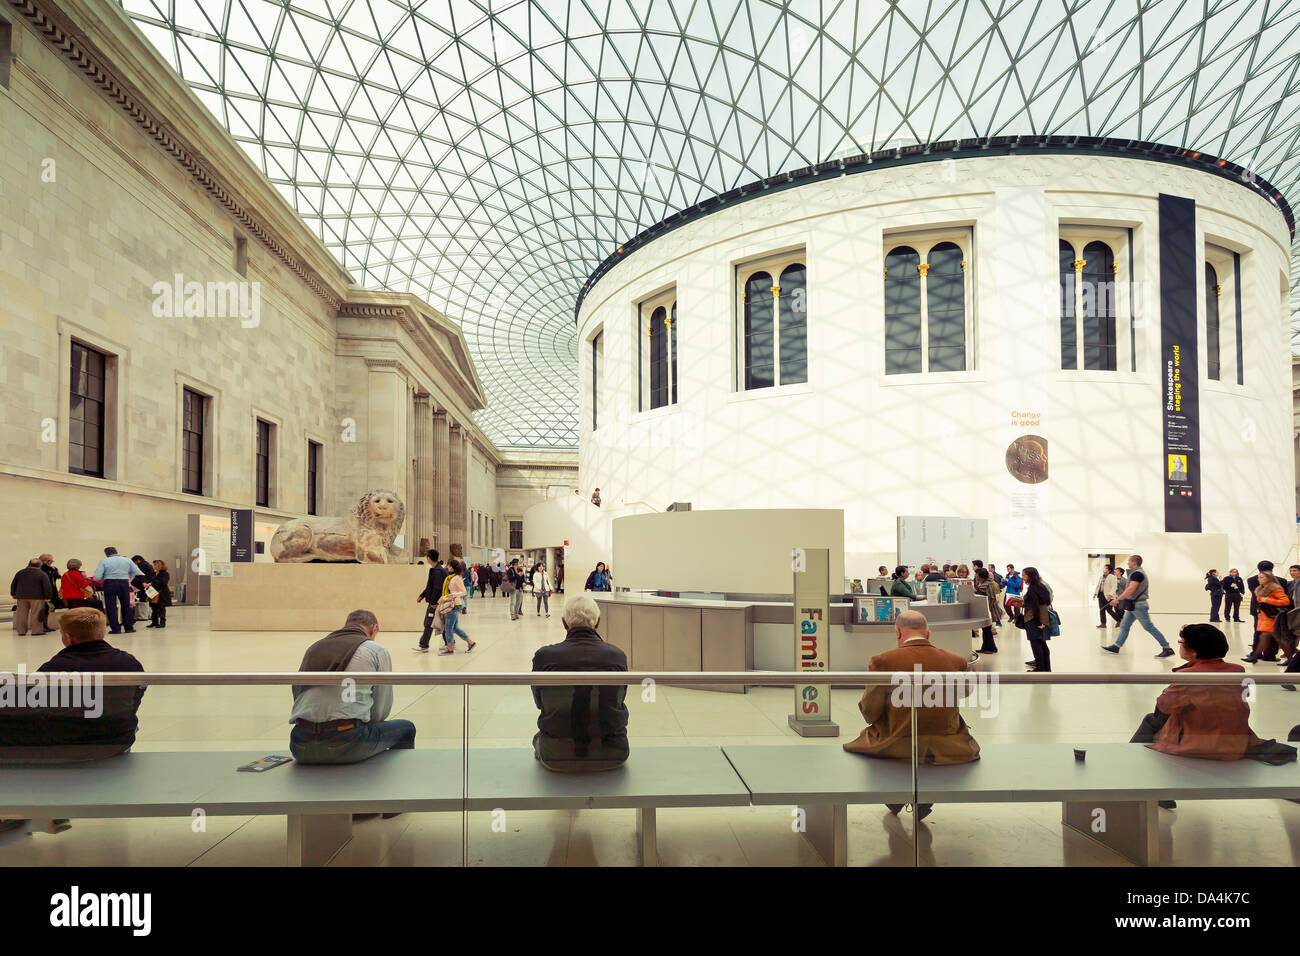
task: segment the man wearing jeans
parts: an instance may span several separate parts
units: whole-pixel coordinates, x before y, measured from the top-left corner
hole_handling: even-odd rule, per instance
[[[519,567],[519,558],[514,558],[510,563],[506,576],[513,586],[510,608],[512,622],[522,616],[522,610],[523,590],[525,582],[525,578]]]
[[[102,582],[105,596],[105,607],[110,634],[122,634],[123,626],[126,633],[134,633],[134,618],[130,604],[130,581],[141,574],[139,568],[129,559],[118,554],[114,547],[105,547],[104,552],[105,556],[99,563],[92,577],[95,582]],[[121,624],[119,624],[119,606],[121,613]]]
[[[1131,609],[1125,611],[1115,643],[1109,646],[1104,646],[1103,650],[1113,653],[1118,653],[1127,639],[1130,630],[1135,619],[1141,624],[1144,629],[1154,637],[1161,646],[1160,652],[1154,656],[1161,658],[1173,656],[1174,652],[1163,635],[1150,620],[1149,607],[1149,584],[1146,572],[1142,570],[1142,557],[1136,554],[1130,556],[1127,563],[1130,570],[1128,577],[1128,586],[1112,600],[1111,604],[1117,606],[1124,600],[1133,601]]]
[[[408,720],[387,720],[393,699],[392,685],[351,683],[344,685],[293,685],[294,701],[291,719],[290,753],[304,764],[355,763],[390,749],[414,749],[416,726]],[[300,666],[300,672],[337,671],[355,674],[392,671],[390,653],[373,639],[379,630],[376,616],[368,610],[355,610],[348,615],[343,627],[309,647]]]

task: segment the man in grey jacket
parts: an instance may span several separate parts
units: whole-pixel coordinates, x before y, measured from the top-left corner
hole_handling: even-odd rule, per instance
[[[15,621],[18,636],[38,635],[48,632],[41,621],[41,612],[46,608],[46,602],[53,599],[53,589],[50,579],[41,567],[40,558],[29,559],[27,567],[18,571],[11,582],[10,594],[16,603]]]

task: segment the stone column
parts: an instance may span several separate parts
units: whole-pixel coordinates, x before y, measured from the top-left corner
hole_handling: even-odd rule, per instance
[[[452,423],[450,427],[450,456],[449,479],[450,501],[450,542],[459,545],[462,549],[462,554],[467,546],[466,536],[467,526],[466,501],[466,450],[463,427],[458,423]]]
[[[367,359],[368,378],[366,431],[364,436],[366,459],[366,486],[362,488],[348,490],[348,496],[357,496],[369,489],[391,489],[401,497],[409,509],[412,489],[407,486],[410,467],[410,452],[408,446],[408,417],[410,412],[407,382],[397,364],[389,361]],[[406,536],[405,551],[409,554],[411,545],[409,525],[400,532]]]
[[[433,440],[433,420],[428,393],[417,391],[414,397],[415,451],[415,490],[412,511],[415,516],[412,520],[410,534],[413,549],[419,548],[421,538],[433,539],[434,507]],[[422,557],[422,553],[415,553],[417,557]]]
[[[451,540],[450,473],[450,445],[449,424],[445,410],[438,410],[433,413],[434,481],[434,528],[437,539],[436,546],[444,562],[450,555],[449,544]]]

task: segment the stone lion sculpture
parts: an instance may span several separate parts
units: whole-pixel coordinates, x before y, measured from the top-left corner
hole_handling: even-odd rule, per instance
[[[288,521],[278,527],[270,541],[270,554],[276,563],[304,563],[312,561],[374,563],[388,563],[402,552],[393,545],[404,522],[406,506],[394,491],[378,489],[363,494],[353,514],[336,517],[310,517]]]

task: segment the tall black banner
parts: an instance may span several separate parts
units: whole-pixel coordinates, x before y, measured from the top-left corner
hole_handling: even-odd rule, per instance
[[[249,509],[230,509],[230,562],[252,562],[254,546],[253,541],[253,511]]]
[[[1196,246],[1196,216],[1194,200],[1163,194],[1159,195],[1159,237],[1161,336],[1161,373],[1163,381],[1163,453],[1161,465],[1165,478],[1165,531],[1199,533],[1202,529],[1200,498],[1197,290],[1198,258]]]

